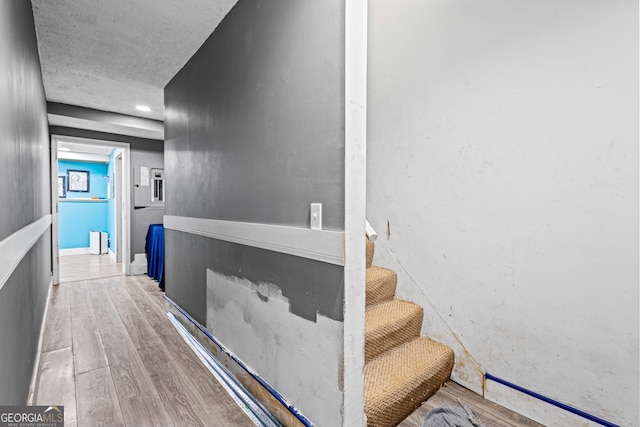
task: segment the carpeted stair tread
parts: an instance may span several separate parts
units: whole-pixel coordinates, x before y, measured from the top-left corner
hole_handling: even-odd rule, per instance
[[[374,255],[375,244],[371,241],[368,239],[366,239],[366,267],[368,268],[372,266],[373,257]]]
[[[372,266],[365,270],[366,282],[366,306],[377,304],[386,300],[390,300],[394,297],[397,283],[397,275],[394,271],[380,267]]]
[[[368,427],[388,427],[395,426],[413,412],[424,401],[430,397],[449,379],[454,363],[454,353],[449,347],[425,337],[419,337],[407,343],[392,349],[372,360],[365,365],[365,409]]]
[[[365,363],[395,346],[411,341],[419,336],[423,319],[423,309],[418,305],[411,302],[398,299],[393,299],[366,308],[365,321]]]

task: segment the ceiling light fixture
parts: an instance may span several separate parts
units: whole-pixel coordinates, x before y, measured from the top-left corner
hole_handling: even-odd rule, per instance
[[[146,112],[150,112],[151,110],[151,108],[147,106],[141,105],[136,105],[136,109],[140,111]]]
[[[59,147],[58,150],[61,151],[71,151],[71,149],[66,147]]]

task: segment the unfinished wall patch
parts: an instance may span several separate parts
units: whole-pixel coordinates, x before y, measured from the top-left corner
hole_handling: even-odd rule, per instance
[[[175,301],[201,323],[205,323],[206,313],[205,271],[210,269],[226,276],[232,276],[254,283],[268,282],[281,289],[281,294],[288,299],[291,312],[314,322],[318,314],[324,315],[334,320],[342,321],[344,305],[344,267],[268,250],[171,230],[165,230],[165,251],[167,259],[178,254],[189,259],[190,263],[177,263],[166,270],[167,295]],[[192,283],[190,287],[178,286],[174,289],[172,283]],[[270,293],[259,291],[268,297]]]
[[[318,314],[315,322],[303,318],[291,312],[289,301],[278,286],[268,283],[253,283],[248,280],[226,275],[207,269],[206,282],[207,306],[206,327],[220,342],[314,422],[319,425],[341,425],[342,393],[339,388],[343,347],[343,323]]]

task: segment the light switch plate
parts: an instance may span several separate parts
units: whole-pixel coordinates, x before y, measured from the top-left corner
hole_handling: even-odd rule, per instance
[[[316,230],[322,230],[322,203],[310,203],[310,228]]]

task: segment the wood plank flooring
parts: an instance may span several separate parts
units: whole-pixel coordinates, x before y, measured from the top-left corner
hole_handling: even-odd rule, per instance
[[[425,415],[432,409],[440,407],[446,403],[455,407],[460,407],[458,399],[476,414],[476,420],[482,425],[486,427],[544,427],[543,425],[490,401],[452,381],[448,381],[437,393],[424,403],[411,415],[401,423],[398,427],[421,427]]]
[[[59,257],[59,265],[60,283],[79,281],[84,281],[93,279],[123,275],[122,267],[122,263],[115,263],[109,254],[98,255],[84,254],[82,255],[65,255]]]
[[[65,426],[252,426],[253,424],[182,339],[166,317],[162,295],[155,282],[145,276],[117,276],[107,278],[63,283],[53,288],[41,360],[39,384],[34,404],[43,405],[56,404],[65,405]]]
[[[57,404],[65,406],[65,426],[249,426],[254,425],[199,360],[170,323],[165,315],[163,295],[156,282],[145,276],[122,276],[120,264],[116,264],[108,255],[75,255],[60,257],[61,285],[53,287],[39,370],[40,379],[34,404],[42,405]],[[479,422],[486,427],[541,426],[537,423],[487,400],[453,382],[449,382],[402,423],[399,427],[421,427],[424,416],[428,411],[447,403],[456,407],[459,399],[475,413]]]

